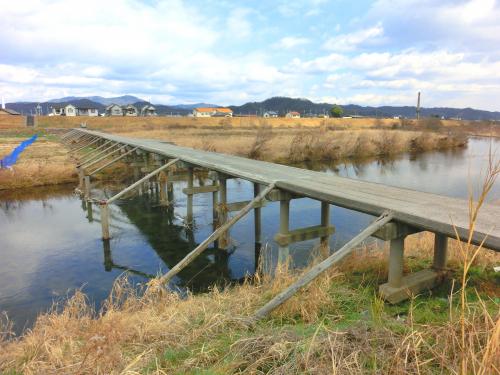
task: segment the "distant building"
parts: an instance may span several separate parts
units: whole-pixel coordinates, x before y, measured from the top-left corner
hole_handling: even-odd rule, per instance
[[[196,117],[231,117],[233,116],[233,112],[231,109],[227,108],[218,108],[202,107],[198,107],[200,108],[195,108],[193,111],[193,116]]]
[[[21,114],[11,109],[5,108],[0,108],[0,116],[16,115],[16,116]]]
[[[123,115],[124,116],[136,116],[138,115],[138,111],[136,107],[130,104],[122,107]]]
[[[122,107],[116,104],[110,104],[112,105],[108,105],[105,109],[105,115],[108,116],[123,116],[123,112]]]
[[[93,117],[98,116],[98,109],[93,107],[77,107],[77,115],[80,116],[89,116]]]
[[[76,116],[77,114],[77,109],[74,105],[70,104],[54,104],[49,108],[51,108],[51,112],[50,112],[49,116]]]
[[[264,119],[265,118],[274,118],[278,117],[278,113],[274,111],[268,111],[263,114]]]
[[[141,112],[141,116],[149,117],[150,116],[157,116],[156,110],[154,106],[149,104],[142,107]]]
[[[299,112],[293,111],[289,112],[286,115],[287,118],[299,118],[301,117]]]

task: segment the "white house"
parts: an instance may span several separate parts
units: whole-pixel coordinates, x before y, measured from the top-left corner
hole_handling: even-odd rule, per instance
[[[112,104],[110,105],[109,105],[105,108],[105,112],[106,116],[123,116],[123,112],[122,107],[116,104]]]
[[[278,117],[278,113],[274,111],[268,111],[263,114],[264,119],[265,118],[276,118]]]
[[[74,105],[70,104],[53,104],[51,107],[51,111],[50,115],[55,116],[76,116],[77,114],[77,109]]]
[[[122,107],[123,115],[126,116],[136,116],[138,115],[138,111],[136,107],[130,104]]]
[[[145,117],[153,116],[157,116],[156,110],[154,106],[149,104],[144,106],[143,106],[141,110],[141,116],[147,116]]]
[[[93,107],[77,107],[77,115],[80,116],[89,116],[93,117],[98,116],[98,109]]]
[[[289,112],[286,115],[287,118],[299,118],[301,117],[299,112],[293,111]]]
[[[226,108],[218,108],[202,107],[198,107],[200,108],[195,108],[193,111],[193,116],[196,117],[232,117],[233,113],[232,109]]]

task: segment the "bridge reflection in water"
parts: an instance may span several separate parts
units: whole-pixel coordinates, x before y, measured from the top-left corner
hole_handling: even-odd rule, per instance
[[[154,190],[134,197],[130,199],[117,202],[110,214],[112,221],[111,227],[117,231],[127,230],[127,226],[133,225],[138,230],[168,269],[172,267],[180,261],[194,248],[199,244],[195,241],[196,221],[190,225],[184,225],[182,218],[175,216],[174,205],[165,206],[159,205],[159,197]],[[221,286],[230,283],[242,282],[243,278],[233,276],[228,262],[233,251],[218,248],[216,242],[188,266],[180,272],[174,280],[175,285],[181,289],[188,288],[194,292],[202,292],[214,285]],[[104,271],[109,272],[116,270],[121,270],[128,273],[150,279],[158,276],[150,270],[137,269],[132,266],[115,262],[113,252],[119,251],[118,246],[113,250],[111,240],[103,240]],[[82,208],[89,223],[95,222],[100,223],[100,212],[96,205],[82,199]],[[255,243],[255,264],[258,264],[261,245]]]

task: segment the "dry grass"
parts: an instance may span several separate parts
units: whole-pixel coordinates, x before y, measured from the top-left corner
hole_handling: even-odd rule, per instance
[[[392,156],[407,152],[419,152],[444,149],[464,146],[466,141],[465,137],[425,131],[383,130],[377,129],[355,130],[330,130],[324,127],[320,128],[296,129],[285,129],[265,127],[241,128],[227,129],[199,128],[155,130],[125,129],[112,129],[112,132],[118,132],[122,135],[140,138],[151,138],[171,141],[179,145],[194,148],[282,163],[294,163],[306,161],[339,161],[347,159]]]
[[[376,248],[362,249],[336,269],[319,278],[273,313],[269,320],[250,326],[247,319],[259,307],[294,280],[296,276],[282,268],[273,279],[265,277],[224,290],[213,288],[211,292],[182,299],[152,281],[143,295],[139,295],[123,280],[117,283],[102,311],[95,313],[82,293],[77,292],[60,313],[53,312],[40,316],[33,329],[17,340],[4,335],[0,348],[0,370],[8,373],[41,374],[49,373],[76,374],[198,373],[204,369],[212,373],[316,373],[359,374],[370,372],[393,374],[408,373],[459,373],[462,354],[471,360],[467,372],[497,373],[499,366],[498,345],[500,341],[499,304],[493,299],[500,291],[474,277],[467,289],[471,296],[477,292],[484,300],[467,301],[466,331],[467,350],[463,352],[460,342],[460,306],[455,295],[460,288],[461,255],[459,245],[453,240],[450,248],[451,264],[457,271],[450,276],[454,288],[443,301],[441,295],[418,297],[408,304],[393,306],[385,305],[373,294],[379,280],[384,280],[386,253]],[[432,248],[433,237],[428,234],[412,236],[409,241],[409,268],[424,267]],[[493,261],[499,261],[498,254],[484,251],[475,256],[473,267],[490,267]]]
[[[66,149],[59,143],[55,137],[42,135],[22,153],[16,164],[10,169],[0,169],[0,190],[12,189],[66,183],[73,182],[76,177],[75,168],[70,158]],[[0,139],[0,158],[10,153],[24,139],[22,135],[10,136],[3,135]]]

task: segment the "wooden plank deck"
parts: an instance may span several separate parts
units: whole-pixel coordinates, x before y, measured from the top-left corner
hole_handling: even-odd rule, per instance
[[[469,224],[468,202],[464,200],[407,189],[335,176],[330,174],[229,155],[176,146],[169,143],[156,140],[131,138],[83,129],[77,130],[171,158],[176,158],[194,165],[265,185],[275,184],[278,188],[338,206],[377,216],[388,210],[392,211],[395,220],[415,227],[456,238],[454,226],[462,241],[467,241]],[[484,239],[484,246],[496,251],[500,251],[500,207],[489,204],[485,204],[480,213],[472,240],[473,244],[480,244]]]

